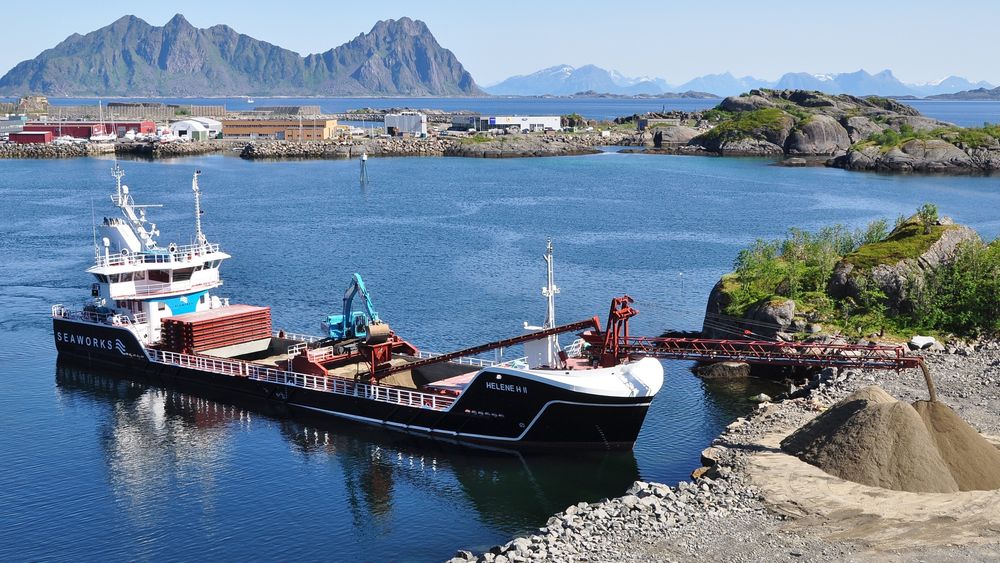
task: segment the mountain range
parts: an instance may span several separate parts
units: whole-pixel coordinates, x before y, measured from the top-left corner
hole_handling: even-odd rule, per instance
[[[929,84],[907,84],[897,79],[889,69],[872,75],[864,70],[848,73],[831,74],[787,73],[774,82],[749,76],[737,77],[728,72],[701,76],[677,85],[671,85],[665,79],[645,76],[633,78],[592,65],[575,68],[569,65],[557,65],[526,75],[513,76],[485,89],[492,95],[567,95],[586,90],[629,95],[692,91],[712,93],[721,96],[735,95],[757,88],[816,90],[832,94],[899,96],[927,96],[951,93],[978,88],[992,88],[991,84],[984,82],[973,83],[964,78],[953,76]]]
[[[928,97],[931,99],[949,100],[990,101],[1000,101],[1000,87],[990,89],[984,87],[976,89],[947,94],[941,94]]]
[[[85,35],[75,34],[30,60],[21,62],[0,78],[0,96],[38,93],[59,96],[130,96],[313,95],[340,96],[389,95],[420,96],[479,95],[483,93],[452,52],[440,46],[424,22],[408,18],[380,21],[367,33],[362,33],[347,43],[324,52],[305,56],[240,33],[223,24],[203,29],[194,27],[179,13],[159,28],[131,15]]]

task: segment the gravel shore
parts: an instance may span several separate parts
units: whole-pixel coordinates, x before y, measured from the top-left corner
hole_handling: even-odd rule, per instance
[[[637,482],[621,497],[596,503],[579,503],[550,518],[537,534],[518,538],[480,554],[459,550],[452,562],[481,561],[498,563],[528,561],[672,561],[695,560],[747,561],[883,561],[994,560],[1000,558],[1000,524],[992,523],[976,530],[974,536],[950,537],[950,525],[924,526],[916,534],[908,528],[900,541],[883,542],[868,530],[878,528],[877,516],[852,514],[850,531],[837,526],[836,518],[795,517],[775,507],[752,478],[755,456],[763,455],[765,437],[795,429],[835,402],[861,387],[877,384],[901,401],[927,399],[927,391],[918,369],[901,372],[826,369],[804,396],[775,403],[764,403],[745,418],[736,419],[702,454],[706,467],[694,471],[698,478],[674,487],[653,483]],[[928,353],[925,358],[936,383],[939,400],[951,406],[960,416],[985,435],[1000,436],[1000,343],[986,342],[972,348],[948,347],[950,353]]]

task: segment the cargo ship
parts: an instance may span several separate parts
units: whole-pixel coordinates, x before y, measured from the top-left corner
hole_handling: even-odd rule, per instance
[[[54,339],[60,358],[102,367],[156,384],[210,392],[215,396],[251,396],[281,403],[287,407],[448,440],[513,448],[558,447],[617,449],[633,447],[651,403],[663,384],[663,368],[658,359],[619,353],[615,345],[634,312],[627,296],[614,299],[605,328],[597,317],[563,325],[555,324],[555,287],[551,242],[545,255],[548,280],[542,291],[547,301],[546,321],[540,326],[524,326],[520,335],[444,354],[424,352],[394,332],[378,314],[361,276],[355,273],[345,293],[341,311],[324,316],[319,335],[303,335],[273,330],[270,307],[231,303],[217,292],[222,285],[220,266],[231,257],[203,233],[198,170],[193,175],[194,231],[190,245],[158,244],[159,230],[146,217],[150,205],[136,204],[117,163],[112,170],[116,186],[110,200],[119,213],[94,226],[94,264],[86,270],[94,278],[87,301],[80,307],[52,306]],[[483,359],[484,352],[521,345],[525,356],[507,361]],[[578,333],[571,344],[561,347],[559,334]]]

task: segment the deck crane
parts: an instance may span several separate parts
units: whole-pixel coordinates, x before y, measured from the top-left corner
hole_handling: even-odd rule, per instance
[[[339,340],[355,338],[364,341],[368,341],[377,336],[388,335],[388,325],[382,322],[374,307],[367,289],[360,274],[354,273],[351,281],[344,295],[342,313],[338,315],[330,315],[323,325],[323,331],[332,339]],[[363,300],[364,310],[360,311],[353,311],[353,303],[354,297],[359,294]]]

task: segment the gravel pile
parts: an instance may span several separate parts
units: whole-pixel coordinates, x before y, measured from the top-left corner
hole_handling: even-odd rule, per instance
[[[884,560],[888,555],[908,559],[995,559],[1000,551],[1000,542],[979,545],[918,547],[904,552],[885,553],[875,545],[825,538],[822,529],[790,524],[785,516],[770,512],[747,476],[747,462],[759,449],[758,440],[776,429],[801,426],[821,412],[860,388],[876,384],[903,401],[926,399],[927,392],[918,369],[904,372],[827,369],[793,396],[777,403],[764,403],[745,418],[737,418],[701,455],[706,466],[695,471],[696,479],[673,486],[637,481],[624,496],[595,503],[579,503],[550,518],[538,532],[479,553],[464,550],[457,552],[451,562],[592,561],[678,561],[682,560],[769,561],[799,561]],[[1000,342],[983,342],[972,345],[949,343],[943,352],[925,354],[937,386],[939,398],[980,433],[1000,435]]]

